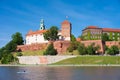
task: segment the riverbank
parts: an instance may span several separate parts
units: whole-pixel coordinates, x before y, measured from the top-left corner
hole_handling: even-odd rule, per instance
[[[66,59],[53,64],[54,65],[120,65],[120,56],[77,56],[77,57]]]
[[[111,65],[107,64],[109,65],[103,65],[94,64],[88,65],[88,64],[74,65],[70,64],[72,65],[54,65],[56,64],[52,65],[54,64],[50,65],[33,65],[35,64],[31,65],[24,65],[18,64],[14,65],[8,64],[0,64],[0,67],[10,67],[8,66],[13,67],[11,66],[15,67],[13,66],[24,67],[32,67],[36,66],[37,68],[37,66],[44,67],[120,67],[120,65]]]

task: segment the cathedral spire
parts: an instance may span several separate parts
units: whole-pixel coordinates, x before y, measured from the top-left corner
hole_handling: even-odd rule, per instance
[[[45,28],[44,21],[45,20],[41,19],[40,24],[40,29],[38,30],[44,30]]]

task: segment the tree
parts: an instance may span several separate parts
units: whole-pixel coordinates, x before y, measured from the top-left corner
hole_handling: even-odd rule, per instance
[[[15,42],[11,41],[5,46],[5,50],[9,52],[14,52],[16,50],[17,44]]]
[[[74,42],[76,41],[76,37],[72,34],[71,35],[71,41]]]
[[[16,58],[11,54],[4,53],[2,58],[1,61],[2,64],[8,64],[15,61]]]
[[[67,50],[70,52],[74,52],[72,51],[75,50],[78,48],[79,43],[80,42],[74,41],[70,43],[70,45]]]
[[[56,26],[52,26],[49,30],[44,33],[44,36],[45,40],[51,41],[55,41],[55,40],[59,39],[58,32],[58,28]]]
[[[85,40],[83,35],[77,37],[81,39],[81,40]]]
[[[0,51],[0,57],[1,63],[7,64],[13,62],[14,62],[18,59],[14,56],[13,56],[12,52],[16,51],[17,45],[19,45],[23,44],[23,39],[21,33],[17,32],[16,33],[12,35],[12,40],[5,45],[5,47],[1,48]]]
[[[57,55],[57,51],[58,50],[54,49],[54,47],[52,43],[50,44],[49,45],[44,53],[44,55]]]
[[[78,46],[77,51],[78,49],[79,54],[83,55],[87,54],[87,51],[85,46],[83,45],[85,44],[80,43]]]
[[[21,33],[17,32],[16,33],[12,35],[12,41],[18,45],[22,45],[24,41]]]
[[[95,46],[95,43],[93,43],[87,47],[87,53],[90,55],[95,55],[96,53],[96,51],[98,51],[100,47],[99,46]]]
[[[111,47],[107,49],[107,54],[114,55],[119,54],[119,50],[118,46],[113,45],[112,47],[111,45]]]
[[[110,41],[109,37],[107,33],[103,33],[102,36],[102,40],[105,41]]]

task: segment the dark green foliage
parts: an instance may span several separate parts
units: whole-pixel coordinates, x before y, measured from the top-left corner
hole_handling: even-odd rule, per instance
[[[100,47],[99,46],[95,46],[95,44],[93,43],[87,47],[87,53],[90,55],[95,55],[99,49]]]
[[[74,42],[76,41],[76,37],[72,34],[71,35],[71,41]]]
[[[80,55],[83,55],[87,54],[87,51],[85,46],[83,46],[85,45],[80,43],[77,49]]]
[[[5,47],[1,48],[0,51],[0,59],[2,64],[7,64],[17,61],[17,58],[13,56],[12,52],[16,51],[17,45],[19,45],[23,44],[23,39],[21,33],[17,32],[16,33],[12,35],[12,40],[5,45]]]
[[[70,43],[70,45],[67,50],[70,52],[74,52],[72,51],[75,50],[78,48],[79,43],[80,42],[74,41]]]
[[[58,28],[56,26],[52,26],[49,30],[44,33],[44,36],[45,40],[52,41],[54,41],[58,39],[59,38],[58,33]]]
[[[79,54],[84,55],[88,54],[91,55],[95,55],[99,49],[100,47],[99,46],[95,46],[95,44],[93,42],[92,44],[86,47],[85,48],[84,44],[79,44],[78,49]]]
[[[44,55],[57,55],[57,50],[55,49],[54,48],[53,44],[50,44],[47,48],[45,52],[44,51]]]
[[[11,41],[5,46],[5,50],[9,51],[10,52],[14,52],[16,50],[17,44],[12,41]]]
[[[15,58],[10,52],[10,54],[4,53],[2,58],[1,61],[2,64],[11,64],[9,63],[14,62]]]
[[[113,40],[117,41],[118,39],[118,33],[114,33],[115,35],[114,34],[115,39]]]
[[[17,52],[17,56],[22,56],[24,55],[20,52]]]
[[[85,36],[79,36],[78,38],[82,39],[80,40],[85,40],[84,37]]]
[[[12,41],[18,45],[22,45],[24,41],[21,33],[17,32],[16,33],[12,35]]]
[[[102,40],[105,41],[110,41],[109,37],[107,33],[103,33],[105,34],[102,34]]]
[[[106,50],[107,52],[107,54],[114,55],[119,54],[119,50],[118,46],[112,45],[114,46],[112,46]]]

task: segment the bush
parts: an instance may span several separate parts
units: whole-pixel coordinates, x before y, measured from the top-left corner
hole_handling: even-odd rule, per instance
[[[18,53],[15,55],[19,56],[23,56],[24,55],[20,52],[16,52]]]
[[[44,51],[44,55],[57,55],[57,50],[55,49],[54,48],[53,44],[50,44],[47,48],[45,52]]]
[[[1,60],[1,63],[4,64],[10,64],[8,63],[14,62],[14,57],[11,53],[9,54],[3,54],[3,56]]]
[[[70,52],[74,52],[72,51],[75,50],[78,48],[79,42],[75,41],[73,42],[71,42],[70,45],[67,50]]]
[[[80,55],[84,55],[88,53],[87,52],[85,45],[84,47],[84,44],[79,44],[78,49],[77,49]]]
[[[111,47],[107,49],[107,54],[114,55],[119,54],[119,50],[118,46],[113,45],[112,47],[111,45]]]

